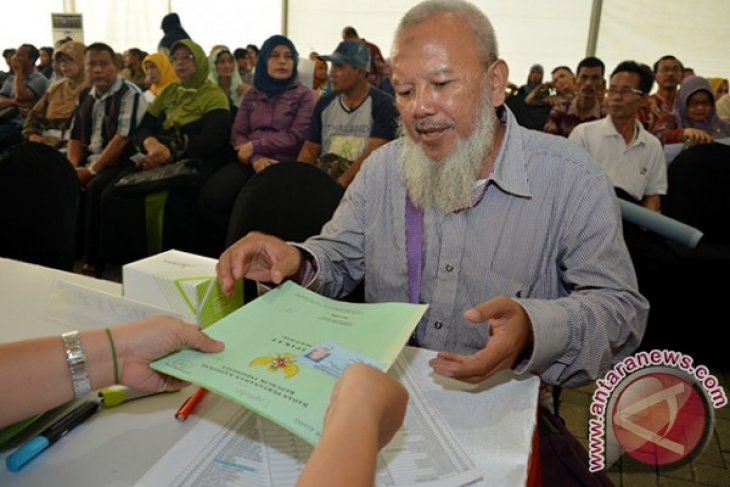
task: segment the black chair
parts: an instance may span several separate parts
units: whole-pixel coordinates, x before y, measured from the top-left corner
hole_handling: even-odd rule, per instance
[[[259,231],[276,236],[286,241],[300,242],[319,233],[323,225],[331,218],[343,195],[343,189],[329,176],[313,165],[296,162],[287,162],[270,166],[250,179],[241,190],[232,209],[226,246],[229,246],[250,231]],[[255,284],[244,281],[244,297],[247,302],[257,295]],[[355,297],[351,295],[350,300],[362,300],[359,296]]]
[[[668,169],[668,191],[662,202],[663,212],[667,215],[697,228],[704,233],[702,243],[730,244],[730,200],[726,193],[730,179],[730,146],[717,143],[696,145],[683,151],[674,159]]]
[[[76,174],[68,160],[56,150],[43,144],[27,142],[10,147],[0,158],[0,256],[42,265],[72,272],[75,256],[75,244],[79,195],[79,186]]]
[[[717,321],[724,313],[722,305],[727,297],[727,281],[730,270],[730,200],[725,193],[730,185],[730,146],[715,143],[695,146],[681,152],[668,167],[668,191],[662,202],[663,214],[698,228],[705,234],[694,249],[688,249],[671,242],[666,243],[676,261],[672,265],[650,271],[637,270],[641,292],[650,300],[651,308],[646,334],[642,345],[642,349],[661,348],[673,349],[692,355],[697,363],[716,365],[726,363],[724,341],[716,339]]]

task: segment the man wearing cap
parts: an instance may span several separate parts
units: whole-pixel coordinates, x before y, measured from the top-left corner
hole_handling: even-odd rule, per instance
[[[362,43],[355,41],[342,41],[331,56],[321,56],[324,60],[332,63],[331,73],[333,93],[321,97],[315,107],[308,136],[298,156],[298,161],[315,164],[336,179],[341,186],[347,187],[360,169],[362,163],[373,150],[396,138],[398,115],[393,99],[389,95],[370,85],[367,78],[369,62],[368,48]]]

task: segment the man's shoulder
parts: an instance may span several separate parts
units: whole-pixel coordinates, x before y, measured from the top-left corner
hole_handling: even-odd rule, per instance
[[[596,135],[605,131],[606,129],[606,121],[610,119],[607,117],[598,119],[582,122],[577,125],[573,128],[573,132],[579,134],[592,135]]]
[[[596,164],[591,155],[582,147],[566,138],[519,127],[522,138],[522,148],[528,167],[543,173],[548,177],[552,174],[556,173],[556,169],[561,165],[567,169],[578,171],[587,175],[598,174],[600,165]]]

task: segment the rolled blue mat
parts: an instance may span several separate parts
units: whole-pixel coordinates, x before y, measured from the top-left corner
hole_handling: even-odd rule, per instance
[[[662,236],[678,243],[688,248],[695,248],[697,244],[703,235],[701,231],[691,226],[643,207],[639,205],[619,198],[619,201],[623,218],[630,222],[653,231]]]

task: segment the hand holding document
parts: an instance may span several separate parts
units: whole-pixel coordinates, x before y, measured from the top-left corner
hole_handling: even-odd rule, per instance
[[[311,444],[316,444],[320,435],[325,413],[335,382],[349,364],[364,363],[386,371],[395,360],[425,311],[427,306],[403,303],[354,304],[328,299],[290,282],[285,283],[206,329],[207,334],[226,343],[226,349],[218,354],[202,354],[193,350],[185,350],[152,363],[154,370],[194,383],[243,405],[264,416],[296,434]]]

